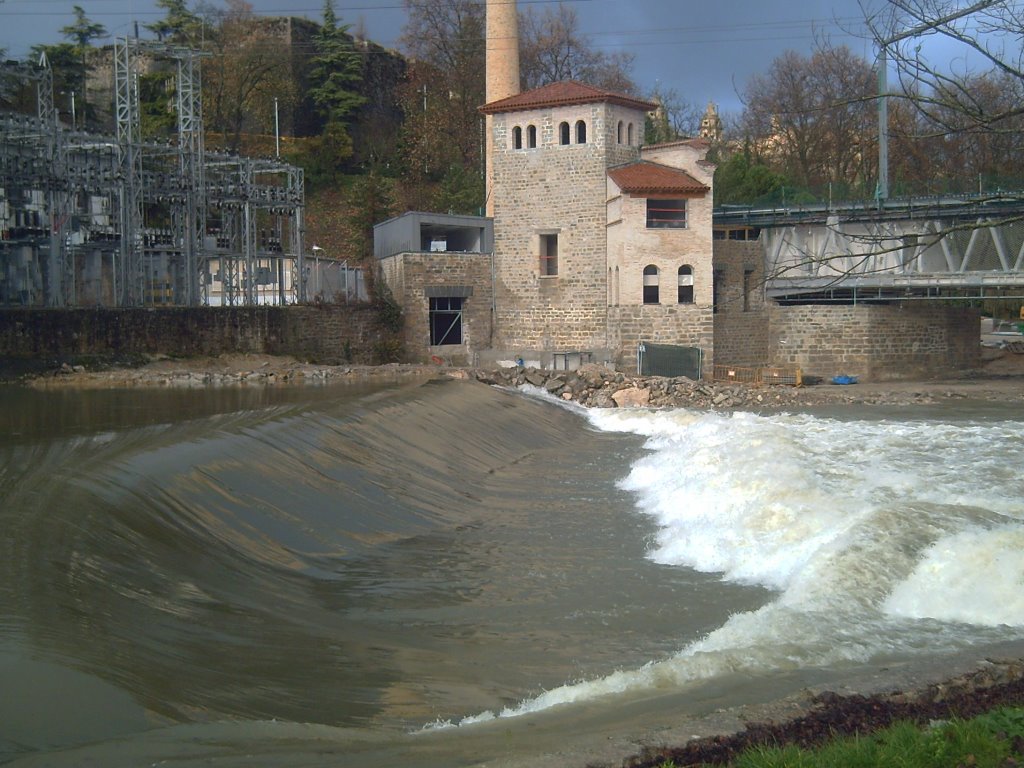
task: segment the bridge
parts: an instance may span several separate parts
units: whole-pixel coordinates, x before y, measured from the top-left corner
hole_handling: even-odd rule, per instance
[[[782,303],[886,301],[897,299],[944,300],[970,298],[1024,298],[1024,192],[999,192],[960,196],[943,196],[766,208],[727,206],[714,210],[713,223],[716,239],[758,239],[763,248],[766,296]]]

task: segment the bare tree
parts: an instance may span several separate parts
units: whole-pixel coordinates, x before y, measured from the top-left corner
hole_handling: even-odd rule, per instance
[[[964,8],[949,0],[889,0],[884,9],[867,20],[877,48],[885,54],[897,76],[887,89],[889,108],[904,111],[900,120],[890,122],[890,135],[904,146],[915,143],[938,161],[943,176],[963,181],[1010,176],[1019,180],[1024,171],[1021,152],[1024,121],[1024,55],[1020,42],[1024,29],[1024,18],[1020,5],[1009,0],[982,0]],[[927,37],[944,41],[943,50],[957,50],[951,61],[935,62],[928,60],[925,48],[939,48],[922,44]]]
[[[227,0],[227,8],[211,41],[212,56],[204,62],[204,95],[210,130],[224,133],[228,148],[236,150],[240,147],[242,134],[246,130],[269,132],[273,119],[274,97],[288,105],[296,95],[287,60],[287,52],[280,39],[267,23],[254,17],[251,5],[243,0]]]
[[[548,6],[539,11],[533,6],[527,6],[520,14],[520,58],[521,82],[524,90],[563,80],[576,80],[605,89],[622,93],[636,93],[636,85],[630,75],[634,56],[627,52],[606,53],[597,49],[590,38],[581,32],[576,10],[560,2],[557,6]]]
[[[875,113],[875,76],[869,64],[845,47],[832,47],[825,45],[808,58],[790,50],[774,60],[765,74],[752,77],[746,88],[743,122],[745,137],[758,146],[760,153],[773,167],[798,185],[807,188],[819,188],[832,184],[864,188],[872,183],[874,172],[876,122]]]

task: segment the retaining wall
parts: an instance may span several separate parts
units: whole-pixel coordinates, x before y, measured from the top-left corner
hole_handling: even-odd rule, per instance
[[[30,359],[64,359],[87,356],[116,357],[146,354],[177,356],[219,355],[229,353],[279,354],[327,364],[388,362],[382,358],[395,349],[387,334],[379,330],[376,310],[369,304],[274,307],[206,307],[51,309],[0,309],[0,357]]]

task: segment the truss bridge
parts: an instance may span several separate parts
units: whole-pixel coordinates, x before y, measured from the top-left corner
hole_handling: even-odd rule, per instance
[[[714,211],[715,238],[756,239],[762,244],[766,295],[780,303],[882,301],[915,299],[1024,298],[1024,192],[996,193],[781,208],[724,208]]]

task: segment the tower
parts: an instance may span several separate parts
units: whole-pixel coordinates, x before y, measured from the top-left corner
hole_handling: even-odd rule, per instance
[[[705,112],[700,123],[700,138],[704,139],[709,142],[714,143],[721,141],[723,133],[723,128],[722,121],[713,102],[709,101]]]
[[[490,103],[518,94],[520,90],[518,23],[516,0],[486,0],[486,87],[486,102]],[[485,156],[486,168],[485,183],[487,216],[493,215],[493,145],[492,116],[488,113],[485,118]]]

